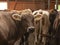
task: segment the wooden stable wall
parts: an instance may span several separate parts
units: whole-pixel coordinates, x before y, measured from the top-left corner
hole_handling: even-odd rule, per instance
[[[14,9],[15,7],[16,10],[20,10],[28,8],[33,9],[35,9],[35,4],[32,2],[17,2],[17,5],[16,2],[9,2],[8,5],[9,10],[10,9]],[[16,7],[15,5],[16,3]]]
[[[55,8],[56,0],[51,0],[50,5],[50,9]],[[60,4],[60,0],[58,0],[58,6]]]
[[[40,9],[47,9],[48,5],[48,0],[18,0],[16,7],[15,4],[16,3],[15,0],[9,0],[9,3],[8,0],[0,0],[0,1],[4,1],[8,2],[8,9],[12,9],[13,10],[15,6],[16,11],[17,10],[20,10],[29,8],[33,10]],[[50,0],[50,9],[54,8],[55,5],[55,1],[57,0]],[[58,1],[60,5],[60,0],[58,0]]]
[[[50,5],[50,9],[56,8],[55,7],[55,0],[51,0]]]
[[[13,1],[8,2],[8,9],[14,9],[15,8],[16,10],[20,10],[29,8],[33,10],[40,9],[47,9],[48,7],[48,0],[43,1],[45,0],[43,0],[39,1],[36,0],[32,1],[18,1],[17,4],[16,3],[17,2]],[[51,0],[50,5],[50,9],[54,8],[55,2],[54,0],[53,1]],[[17,5],[15,7],[15,4]]]
[[[8,3],[8,9],[14,9],[15,7],[16,10],[20,10],[29,8],[33,10],[40,9],[45,9],[45,3],[43,2],[17,2],[17,5],[16,2],[11,2],[13,1],[9,2]],[[15,5],[16,3],[16,7]]]
[[[12,1],[11,1],[9,2],[8,3],[8,9],[12,9],[12,11],[15,7],[16,10],[20,10],[29,8],[33,10],[42,9],[47,9],[48,7],[48,1],[43,1],[37,2],[31,1],[33,2],[25,2],[27,1],[23,2],[24,1],[20,2],[21,1],[17,2],[17,5],[16,2]],[[55,4],[55,1],[51,1],[50,4],[50,9],[54,8]],[[16,7],[15,5],[16,3]]]

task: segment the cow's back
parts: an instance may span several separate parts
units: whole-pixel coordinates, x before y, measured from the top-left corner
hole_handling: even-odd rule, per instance
[[[6,13],[5,11],[5,13],[3,12],[1,13],[0,14],[0,33],[1,31],[0,35],[0,39],[1,41],[1,36],[3,36],[3,39],[9,41],[16,38],[17,36],[17,31],[16,33],[17,29],[16,31],[16,26],[12,18],[10,17],[12,16],[8,14],[10,13]],[[0,43],[1,43],[1,42],[0,41]]]

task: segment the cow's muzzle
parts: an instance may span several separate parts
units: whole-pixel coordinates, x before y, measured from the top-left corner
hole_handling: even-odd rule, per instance
[[[32,33],[34,32],[35,28],[36,27],[32,26],[27,28],[27,32]]]

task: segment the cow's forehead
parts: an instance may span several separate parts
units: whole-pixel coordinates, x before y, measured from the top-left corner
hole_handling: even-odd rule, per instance
[[[23,19],[31,20],[35,18],[34,17],[33,15],[23,15],[22,18]]]
[[[23,18],[30,18],[31,19],[35,17],[31,14],[26,14],[28,15],[22,15]]]

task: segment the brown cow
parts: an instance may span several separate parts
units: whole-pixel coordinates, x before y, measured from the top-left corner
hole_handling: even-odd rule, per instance
[[[36,21],[35,20],[36,24],[36,28],[35,35],[35,39],[38,44],[37,45],[39,44],[44,45],[45,45],[47,40],[45,39],[47,39],[48,31],[50,23],[49,18],[49,12],[44,10],[40,10],[35,13],[37,18]],[[34,13],[33,12],[33,14],[34,14]],[[37,16],[38,16],[39,17],[37,17]],[[36,40],[36,38],[37,38],[37,39]]]
[[[53,27],[54,31],[53,34],[54,32],[53,39],[54,37],[53,41],[54,41],[53,45],[60,45],[60,15],[60,11],[58,11],[59,14],[57,15],[54,21]]]
[[[47,45],[55,45],[55,38],[53,38],[55,35],[54,36],[55,32],[53,26],[55,20],[57,15],[58,15],[58,11],[55,9],[51,9],[49,12],[49,19],[50,23],[49,32],[48,31],[49,35],[48,41]]]
[[[41,34],[42,24],[42,15],[40,13],[39,15],[35,15],[35,21],[34,19],[35,23],[35,42],[34,40],[35,45],[39,45],[37,44],[40,43],[41,38]]]
[[[16,13],[17,14],[12,14],[8,12],[1,12],[0,15],[0,45],[14,45],[14,41],[15,42],[19,39],[27,32],[29,33],[34,31],[34,22],[33,24],[34,20],[34,16],[30,13],[26,13],[29,12],[31,12],[27,10],[27,12],[22,12],[22,14],[20,15]]]

